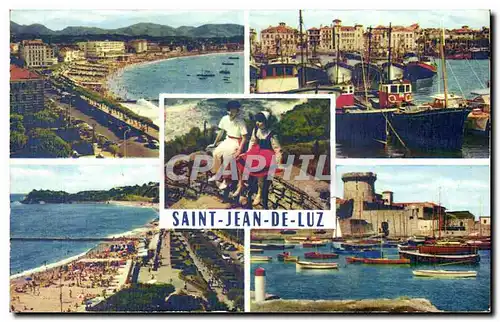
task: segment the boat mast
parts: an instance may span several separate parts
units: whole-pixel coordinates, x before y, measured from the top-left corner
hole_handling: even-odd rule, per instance
[[[438,214],[439,222],[438,226],[439,232],[439,239],[441,239],[441,225],[442,221],[441,210],[441,204],[440,200],[441,192],[441,187],[439,187],[438,200]]]
[[[391,36],[392,30],[391,23],[389,24],[388,35],[388,73],[387,78],[388,76],[388,82],[391,83],[391,60],[392,62],[391,55]]]
[[[443,27],[442,32],[442,36],[440,49],[441,53],[442,69],[443,84],[444,88],[445,106],[443,107],[447,108],[448,106],[448,96],[447,89],[448,91],[446,72],[445,58],[444,54],[445,38],[445,32]]]
[[[368,79],[370,82],[369,73],[370,64],[371,50],[371,46],[372,32],[372,28],[370,25],[369,30],[369,42],[368,49],[367,66]],[[366,84],[365,85],[366,87]]]
[[[306,81],[305,80],[305,71],[306,73],[304,66],[304,46],[303,31],[302,26],[303,28],[302,11],[303,10],[299,10],[299,26],[300,38],[301,58],[301,63],[302,69],[301,78],[300,83],[301,81],[301,87],[303,87]]]
[[[335,84],[338,84],[338,80],[339,66],[338,67],[339,61],[339,51],[338,44],[339,46],[339,42],[338,40],[336,45],[336,38],[335,40],[336,35],[335,28],[335,22],[333,22],[332,27],[332,40],[333,46],[336,50],[336,73]]]

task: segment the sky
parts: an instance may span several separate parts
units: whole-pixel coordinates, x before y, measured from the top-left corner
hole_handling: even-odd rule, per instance
[[[319,11],[311,10],[302,10],[304,28],[319,27],[322,25],[331,25],[334,19],[338,19],[342,20],[342,25],[351,26],[357,24],[361,24],[365,27],[381,25],[402,25],[407,26],[417,22],[423,28],[439,28],[443,26],[448,29],[459,28],[464,25],[468,25],[471,28],[479,28],[490,25],[490,14],[488,10],[405,10],[382,11],[372,10],[339,10],[333,11],[323,10]],[[284,22],[291,27],[298,28],[299,24],[299,14],[298,10],[291,11],[251,11],[249,18],[250,27],[256,29],[257,32],[272,25],[276,25],[280,22]]]
[[[172,26],[170,27],[191,26],[196,27],[205,24],[214,24],[227,23],[244,24],[244,16],[242,11],[203,11],[195,12],[147,10],[66,10],[11,10],[11,20],[18,24],[27,25],[37,23],[41,24],[53,30],[60,30],[70,26],[76,26],[95,27],[107,29],[112,29],[125,27],[142,22],[153,23]]]
[[[111,164],[113,165],[99,166],[61,165],[42,166],[28,165],[12,165],[10,170],[11,188],[11,193],[28,193],[34,189],[57,190],[65,191],[71,193],[87,190],[106,190],[116,187],[128,185],[142,184],[150,182],[159,182],[161,175],[161,171],[159,167],[148,165],[125,165]]]
[[[341,179],[342,174],[348,172],[373,172],[378,176],[375,185],[375,189],[377,193],[387,190],[394,192],[394,202],[421,202],[430,201],[443,206],[449,211],[467,210],[474,214],[476,218],[480,215],[490,216],[490,199],[489,166],[455,166],[447,165],[445,166],[337,166],[336,195],[343,198],[343,183]]]

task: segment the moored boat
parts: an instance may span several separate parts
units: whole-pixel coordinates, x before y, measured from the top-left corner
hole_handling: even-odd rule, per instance
[[[250,251],[252,253],[262,253],[265,251],[262,249],[251,248]]]
[[[417,277],[421,277],[442,278],[470,278],[478,276],[476,271],[463,271],[441,270],[414,270],[413,275]]]
[[[478,248],[470,245],[442,245],[436,244],[438,245],[426,245],[418,246],[418,250],[420,253],[433,254],[450,254],[448,255],[457,254],[473,254],[477,253]]]
[[[278,254],[277,257],[279,261],[288,262],[296,262],[298,260],[298,256],[292,256],[290,252],[283,252],[285,253]]]
[[[425,79],[433,78],[437,73],[437,65],[430,61],[429,57],[422,57],[421,61],[411,61],[407,63],[404,73],[404,79],[409,80],[413,82],[418,80]]]
[[[340,61],[341,62],[331,62],[326,64],[325,67],[329,80],[331,84],[345,84],[350,82],[352,78],[352,74],[353,68],[352,66],[344,62]]]
[[[404,265],[409,264],[412,262],[408,259],[400,258],[395,259],[389,258],[364,258],[363,264],[370,264],[389,265]]]
[[[399,250],[400,257],[405,258],[410,260],[412,264],[427,263],[445,263],[466,264],[477,263],[481,260],[479,254],[455,255],[447,255],[429,254],[421,253],[417,251],[409,251]]]
[[[298,268],[305,269],[338,269],[338,265],[337,263],[333,263],[325,262],[327,263],[319,262],[318,262],[297,261],[296,264]]]
[[[304,242],[301,244],[303,248],[323,247],[326,246],[326,243],[320,241],[316,242],[312,241],[313,242]]]
[[[251,262],[267,262],[272,261],[272,257],[270,256],[252,256],[251,258]]]
[[[306,259],[325,259],[338,258],[339,256],[338,254],[334,253],[326,253],[312,252],[308,252],[303,254]]]

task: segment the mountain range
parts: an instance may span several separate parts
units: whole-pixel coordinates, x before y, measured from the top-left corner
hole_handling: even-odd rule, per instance
[[[138,23],[126,27],[114,29],[106,29],[94,27],[74,26],[70,26],[60,30],[52,30],[41,24],[21,25],[11,21],[10,26],[11,34],[15,35],[30,34],[28,35],[65,36],[104,35],[146,36],[155,37],[180,37],[205,38],[224,37],[243,36],[244,32],[244,26],[236,24],[207,24],[196,27],[188,26],[183,26],[176,28],[166,25],[150,23]]]

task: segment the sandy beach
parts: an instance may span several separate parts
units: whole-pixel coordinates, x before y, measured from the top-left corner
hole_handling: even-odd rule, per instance
[[[135,59],[124,62],[116,63],[109,65],[110,68],[109,71],[101,85],[102,91],[105,96],[111,97],[120,101],[120,97],[116,97],[113,93],[111,84],[115,78],[119,78],[124,71],[129,68],[135,68],[135,67],[158,63],[162,61],[170,60],[187,57],[195,57],[212,55],[227,54],[233,53],[236,54],[240,54],[244,51],[211,51],[207,52],[202,52],[204,53],[194,52],[166,53],[162,55],[150,57],[136,57]]]
[[[119,290],[127,279],[128,274],[132,260],[136,258],[141,238],[149,236],[158,229],[158,221],[152,221],[141,227],[125,233],[107,237],[117,239],[110,241],[104,241],[88,251],[64,260],[20,273],[10,277],[10,291],[11,297],[10,312],[72,312],[85,311],[85,306],[88,300],[97,300],[103,296],[107,296]],[[158,204],[142,202],[132,202],[118,201],[110,203],[122,206],[152,208],[158,211]]]

